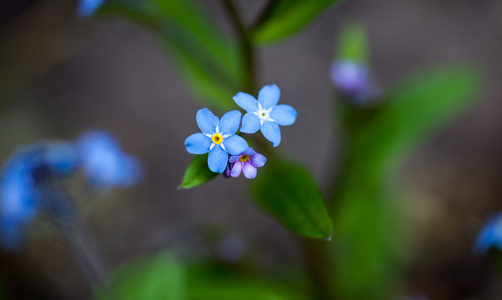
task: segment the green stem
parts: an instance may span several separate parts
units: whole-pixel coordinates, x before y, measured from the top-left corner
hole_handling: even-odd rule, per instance
[[[244,67],[243,77],[244,89],[251,94],[255,94],[257,91],[256,83],[255,54],[255,50],[252,45],[250,36],[249,32],[244,23],[242,16],[237,8],[231,0],[222,0],[223,6],[228,14],[231,21],[236,31],[238,36],[239,44],[241,55],[242,62]]]

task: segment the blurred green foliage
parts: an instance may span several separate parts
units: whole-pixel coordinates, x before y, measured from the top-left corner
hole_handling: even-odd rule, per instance
[[[306,0],[277,0],[271,2],[256,24],[251,31],[253,42],[257,44],[275,42],[292,36],[302,30],[319,16],[323,12],[340,0],[318,0],[314,1]]]
[[[386,299],[394,289],[400,268],[398,260],[399,252],[406,248],[406,221],[402,216],[400,209],[404,195],[399,195],[401,201],[396,201],[395,188],[389,185],[393,182],[392,176],[404,158],[429,134],[436,131],[450,119],[466,109],[473,101],[480,90],[479,76],[473,68],[452,66],[435,69],[415,74],[399,85],[373,114],[367,114],[365,119],[358,118],[360,112],[357,108],[347,113],[350,125],[346,133],[344,164],[338,188],[333,197],[331,209],[334,222],[334,239],[333,252],[335,265],[334,270],[338,292],[345,299]]]
[[[335,56],[338,59],[345,60],[349,60],[365,65],[369,64],[369,50],[368,39],[365,31],[361,24],[354,23],[351,23],[344,25],[341,31],[338,40]]]
[[[234,106],[232,96],[243,87],[243,71],[236,41],[224,34],[222,30],[205,14],[205,10],[199,1],[183,0],[146,0],[133,4],[113,2],[104,6],[101,10],[101,15],[122,16],[135,20],[153,32],[165,46],[186,82],[187,89],[204,103],[226,111]]]
[[[169,253],[167,252],[133,261],[116,270],[111,279],[102,289],[98,290],[97,299],[135,299],[150,300],[159,299],[182,300],[186,300],[185,287],[185,269],[183,265]]]
[[[221,267],[221,265],[208,263],[184,263],[168,252],[163,252],[128,262],[114,273],[109,283],[95,295],[99,299],[130,299],[153,300],[161,299],[178,300],[303,300],[311,299],[302,291],[280,282],[256,276],[241,274]]]

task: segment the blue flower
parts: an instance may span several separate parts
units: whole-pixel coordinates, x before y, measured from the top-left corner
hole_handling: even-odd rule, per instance
[[[91,132],[86,132],[80,136],[76,144],[82,166],[87,179],[93,188],[100,189],[117,186],[131,186],[137,183],[141,176],[141,167],[139,161],[133,157],[123,153],[118,143],[113,137],[102,131],[93,131]]]
[[[474,247],[474,251],[479,254],[486,252],[492,246],[497,248],[502,251],[502,213],[500,213],[490,219],[486,224],[478,235]]]
[[[99,8],[104,4],[105,0],[80,0],[77,9],[77,13],[80,18],[88,18],[92,17]]]
[[[70,144],[61,142],[42,142],[19,149],[5,165],[2,171],[0,179],[0,240],[5,249],[14,250],[19,247],[23,239],[25,227],[32,222],[39,212],[41,206],[45,204],[47,186],[51,184],[51,179],[71,174],[77,169],[77,161],[74,149]]]
[[[14,250],[18,248],[22,242],[24,230],[27,224],[31,222],[36,216],[38,212],[39,204],[36,198],[37,193],[32,176],[32,163],[36,162],[31,160],[30,156],[18,155],[8,162],[4,168],[0,182],[0,234],[2,246],[8,250]]]
[[[241,114],[239,111],[231,111],[222,116],[221,121],[205,107],[197,112],[196,117],[197,123],[202,133],[196,133],[189,136],[185,141],[185,146],[188,152],[192,154],[204,154],[209,152],[208,159],[208,166],[211,171],[217,173],[222,173],[227,166],[228,158],[229,154],[234,155],[238,155],[248,148],[247,142],[241,137],[234,134],[238,129],[240,124]]]
[[[277,105],[280,97],[280,90],[275,84],[265,86],[260,90],[257,101],[253,96],[246,93],[238,92],[233,98],[237,105],[247,111],[242,120],[242,126],[240,131],[244,133],[254,133],[260,130],[266,139],[272,142],[274,147],[279,146],[281,139],[281,134],[279,125],[284,126],[292,125],[296,121],[297,113],[295,109],[288,105]]]

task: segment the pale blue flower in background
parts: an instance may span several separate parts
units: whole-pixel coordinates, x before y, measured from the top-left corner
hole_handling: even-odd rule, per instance
[[[70,143],[46,141],[34,144],[20,149],[8,160],[3,168],[0,179],[0,240],[3,247],[9,250],[14,250],[19,247],[23,239],[25,227],[32,222],[46,203],[48,189],[53,179],[69,175],[76,171],[78,165],[78,161],[74,147]]]
[[[120,186],[130,186],[134,185],[141,179],[142,169],[140,162],[135,158],[122,152],[118,142],[110,135],[101,131],[90,131],[82,134],[76,143],[76,147],[78,152],[82,167],[91,187],[98,189]]]
[[[100,7],[104,4],[105,0],[80,0],[78,4],[77,11],[78,16],[81,18],[89,18],[93,16]]]
[[[0,181],[0,234],[2,246],[8,250],[16,250],[22,242],[25,228],[36,216],[38,212],[39,204],[37,198],[37,192],[32,172],[35,167],[39,166],[39,157],[37,153],[24,151],[14,156],[4,167]]]
[[[355,62],[350,60],[342,60],[333,62],[330,68],[330,73],[331,79],[333,83],[338,89],[344,93],[350,94],[354,94],[360,91],[365,89],[368,84],[369,78],[368,70],[366,66],[360,63]]]
[[[222,173],[227,166],[229,154],[234,155],[238,155],[248,148],[247,142],[241,137],[234,134],[238,129],[240,124],[241,114],[239,111],[231,111],[222,116],[221,120],[205,107],[197,112],[196,117],[197,124],[202,132],[193,134],[186,138],[185,145],[187,151],[192,154],[204,154],[209,152],[208,159],[208,166],[211,171],[217,173]]]
[[[361,63],[350,60],[337,60],[332,63],[330,67],[330,75],[332,82],[336,89],[346,96],[349,97],[355,101],[361,103],[367,102],[377,97],[379,93],[378,88],[370,74],[367,66]]]
[[[490,219],[485,225],[481,231],[478,235],[475,243],[474,248],[475,253],[480,254],[486,252],[489,248],[494,247],[502,251],[502,213],[499,213]]]
[[[274,147],[278,146],[281,141],[281,133],[279,125],[284,126],[292,125],[296,121],[297,115],[297,111],[291,106],[282,104],[278,105],[280,97],[280,90],[276,84],[264,86],[260,91],[257,100],[251,95],[241,92],[237,93],[233,98],[237,105],[247,111],[242,120],[242,126],[240,131],[244,133],[254,133],[260,130],[266,139],[272,142]]]

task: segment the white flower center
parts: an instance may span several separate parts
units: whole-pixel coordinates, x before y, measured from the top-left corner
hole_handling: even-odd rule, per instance
[[[260,119],[260,125],[263,125],[264,121],[275,122],[275,120],[271,118],[270,119],[270,114],[273,108],[274,107],[272,107],[268,109],[264,109],[258,101],[258,109],[256,112],[252,112]]]
[[[215,132],[212,134],[203,134],[206,136],[210,138],[212,142],[210,149],[211,150],[217,145],[218,145],[225,151],[227,151],[224,146],[223,141],[224,139],[230,136],[229,134],[225,135],[222,135],[220,132],[219,128],[219,124],[218,124],[215,129]]]

